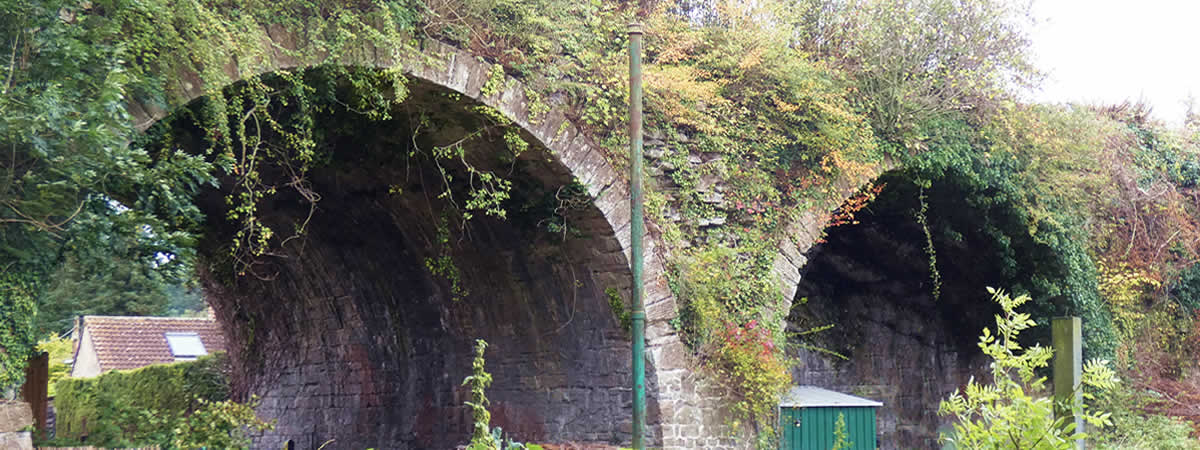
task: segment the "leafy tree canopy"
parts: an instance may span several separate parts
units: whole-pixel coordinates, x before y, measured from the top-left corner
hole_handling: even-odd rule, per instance
[[[137,58],[126,45],[102,38],[113,31],[95,11],[116,5],[55,1],[3,0],[0,6],[6,12],[0,20],[0,38],[6,53],[0,60],[0,147],[4,156],[0,160],[0,305],[14,312],[0,334],[12,336],[3,343],[6,357],[22,362],[33,338],[34,301],[54,285],[55,274],[72,275],[79,280],[99,276],[92,267],[125,266],[107,276],[179,281],[187,277],[189,237],[185,230],[201,218],[189,198],[200,186],[212,182],[211,168],[201,158],[168,149],[147,150],[133,142],[138,139],[126,107],[129,92],[137,90],[147,82],[132,75],[126,62]],[[0,386],[13,382],[22,364],[6,362],[0,370]],[[143,290],[137,283],[124,289]]]

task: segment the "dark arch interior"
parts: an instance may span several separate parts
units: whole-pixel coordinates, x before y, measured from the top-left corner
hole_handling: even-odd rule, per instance
[[[318,160],[307,179],[320,198],[305,234],[260,257],[246,276],[235,276],[228,253],[237,225],[224,220],[231,179],[201,194],[199,204],[208,217],[199,249],[206,293],[231,341],[235,391],[261,397],[260,415],[279,420],[274,430],[256,438],[256,446],[277,448],[288,441],[300,448],[371,448],[450,448],[467,442],[472,426],[463,379],[470,374],[474,339],[487,339],[487,368],[494,380],[488,392],[493,424],[520,441],[629,442],[629,336],[616,320],[605,290],[626,293],[630,274],[614,232],[567,170],[545,149],[534,145],[516,158],[507,148],[501,128],[475,133],[493,124],[474,102],[427,82],[409,81],[409,99],[394,108],[389,120],[366,120],[343,98],[317,117]],[[465,161],[478,169],[498,173],[513,182],[512,197],[503,203],[508,216],[503,219],[479,213],[465,223],[461,214],[472,178],[462,159],[432,159],[428,150],[464,139]],[[264,181],[280,188],[258,207],[264,222],[284,234],[307,216],[311,205],[298,191],[288,188],[285,168],[263,166]],[[203,132],[191,121],[174,119],[153,132],[197,153],[204,149]],[[448,182],[456,193],[453,201],[440,195]],[[345,88],[334,79],[328,83],[335,97]]]
[[[985,287],[1021,290],[1034,261],[1045,258],[1044,249],[1031,240],[997,235],[996,229],[1022,229],[1017,211],[1002,202],[976,203],[968,198],[991,198],[985,193],[967,191],[952,177],[936,179],[923,190],[908,172],[896,171],[882,175],[875,184],[884,186],[875,200],[856,214],[853,222],[826,229],[825,241],[809,250],[788,323],[796,331],[828,323],[836,327],[807,338],[804,342],[845,355],[846,361],[814,351],[798,350],[799,365],[792,374],[797,384],[812,384],[883,401],[879,414],[880,441],[884,448],[936,448],[939,428],[947,423],[936,415],[938,403],[973,377],[987,379],[987,362],[976,345],[982,328],[994,326],[994,314],[999,312]],[[941,291],[935,299],[925,228],[917,221],[924,194],[928,230],[933,242]]]

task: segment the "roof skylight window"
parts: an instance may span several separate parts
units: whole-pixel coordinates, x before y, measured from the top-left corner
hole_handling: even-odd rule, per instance
[[[193,332],[167,332],[165,335],[172,354],[176,359],[191,359],[208,354],[203,343],[197,333]]]

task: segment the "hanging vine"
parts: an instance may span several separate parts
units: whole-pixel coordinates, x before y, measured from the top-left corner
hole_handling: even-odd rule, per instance
[[[935,301],[940,297],[941,283],[941,275],[937,267],[937,256],[927,218],[928,207],[924,190],[930,182],[921,182],[918,195],[919,207],[915,215],[915,219],[922,229],[926,240],[926,244],[924,249],[928,258],[931,286],[931,296]]]
[[[314,163],[316,144],[313,134],[317,116],[336,104],[372,120],[386,120],[392,106],[407,97],[406,81],[399,69],[367,70],[354,67],[359,63],[384,56],[396,61],[417,50],[411,45],[411,34],[422,10],[420,2],[405,0],[366,4],[332,2],[256,4],[234,10],[227,4],[202,1],[151,0],[134,4],[94,5],[87,1],[59,12],[92,35],[91,41],[121,45],[114,57],[128,68],[130,91],[141,103],[166,104],[186,100],[197,81],[204,90],[201,109],[193,115],[209,143],[206,155],[232,182],[226,219],[237,225],[229,246],[235,273],[269,279],[275,275],[261,272],[262,257],[304,233],[321,198],[306,177]],[[284,190],[294,192],[309,204],[308,214],[285,230],[271,228],[259,216],[259,204]],[[320,69],[270,72],[278,54]],[[286,24],[292,41],[304,43],[295,47],[261,45],[282,38],[270,32],[276,24]],[[350,94],[340,98],[330,84],[345,83]]]
[[[434,128],[430,115],[425,112],[419,113],[412,122],[414,126],[410,133],[412,150],[409,157],[421,155],[428,158],[437,169],[441,188],[436,197],[446,202],[460,220],[457,228],[464,238],[468,233],[468,224],[478,213],[504,220],[508,216],[505,204],[512,197],[513,183],[503,175],[476,165],[469,156],[470,145],[492,136],[500,136],[509,154],[499,155],[499,162],[509,161],[509,173],[513,170],[517,158],[526,152],[530,146],[513,122],[495,109],[485,106],[473,106],[468,109],[484,119],[483,123],[469,133],[448,144],[435,146],[427,150],[421,148],[419,141],[426,131]],[[450,238],[451,230],[449,226],[450,215],[443,211],[436,235],[436,249],[438,256],[425,259],[425,264],[432,274],[449,282],[453,300],[460,300],[470,293],[462,286],[461,272],[454,263],[452,252],[455,241]],[[456,183],[455,172],[465,173],[465,179]],[[458,94],[450,94],[452,100],[458,100]]]
[[[226,219],[237,225],[229,246],[235,271],[239,276],[252,275],[261,279],[272,279],[275,275],[257,270],[263,263],[262,257],[304,234],[321,198],[307,178],[317,158],[315,131],[317,114],[329,113],[335,106],[374,121],[389,120],[392,108],[407,97],[406,79],[397,71],[383,71],[335,66],[328,66],[301,72],[282,71],[271,74],[269,82],[260,76],[252,76],[207,101],[215,104],[209,111],[225,111],[225,120],[214,120],[212,112],[202,122],[210,141],[210,153],[216,151],[218,163],[232,180],[232,189],[225,199],[228,207]],[[281,189],[292,191],[307,203],[308,211],[304,218],[293,223],[290,229],[279,233],[261,220],[258,207],[265,199],[278,194]],[[349,87],[344,96],[336,92],[341,85]]]
[[[437,227],[435,257],[428,257],[423,260],[430,273],[446,280],[450,285],[450,291],[452,300],[457,302],[468,296],[470,292],[464,285],[460,269],[455,265],[452,252],[453,248],[451,243],[450,230],[447,216],[443,214],[440,222]]]

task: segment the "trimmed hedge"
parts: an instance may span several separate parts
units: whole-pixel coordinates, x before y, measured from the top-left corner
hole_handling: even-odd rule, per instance
[[[155,365],[127,371],[112,371],[93,378],[65,378],[56,383],[56,440],[80,440],[86,436],[86,444],[103,447],[121,447],[134,446],[161,441],[163,437],[171,435],[178,419],[199,407],[199,399],[211,402],[225,400],[229,395],[226,359],[222,353],[199,358],[194,361]]]

